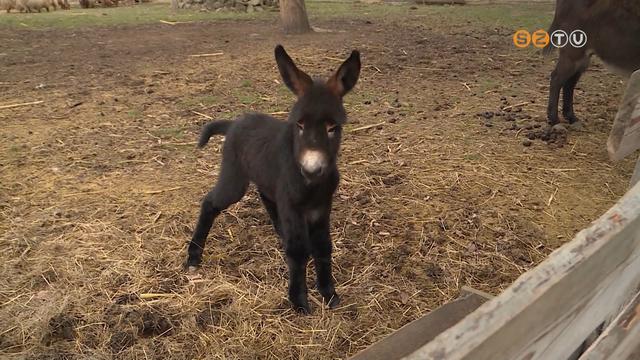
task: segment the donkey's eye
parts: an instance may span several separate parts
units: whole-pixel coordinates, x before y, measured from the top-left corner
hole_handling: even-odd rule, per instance
[[[337,125],[330,125],[328,126],[327,127],[327,132],[330,134],[334,134],[337,129]]]
[[[301,130],[304,130],[304,123],[301,121],[297,121],[299,122],[296,122],[297,127]]]

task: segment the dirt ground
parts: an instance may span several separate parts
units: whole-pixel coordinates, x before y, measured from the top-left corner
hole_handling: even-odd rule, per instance
[[[624,86],[597,63],[577,87],[576,110],[586,127],[553,134],[546,142],[537,136],[545,127],[546,92],[553,60],[513,46],[510,39],[513,29],[479,21],[451,21],[408,6],[402,16],[368,17],[368,5],[358,5],[355,15],[315,20],[313,25],[333,31],[293,37],[281,36],[276,19],[112,26],[108,28],[39,29],[3,28],[0,37],[0,105],[43,100],[41,104],[0,110],[0,349],[1,357],[34,359],[103,358],[141,359],[248,358],[313,359],[345,358],[456,296],[464,284],[496,294],[608,209],[626,190],[632,167],[631,160],[615,164],[607,160],[605,143]],[[286,300],[286,267],[275,234],[254,190],[217,220],[210,235],[202,270],[191,276],[181,268],[203,194],[213,185],[220,160],[220,139],[213,139],[205,150],[196,150],[195,142],[206,117],[229,118],[248,110],[268,112],[284,119],[293,97],[280,82],[271,52],[281,42],[304,71],[325,76],[354,48],[361,49],[364,66],[358,86],[345,100],[350,120],[345,132],[340,162],[342,180],[334,205],[332,229],[337,290],[342,297],[341,308],[331,311],[321,306],[317,291],[310,291],[315,314],[303,317],[291,311]],[[223,52],[223,56],[195,57],[189,55]],[[313,285],[313,266],[309,269],[309,285]]]

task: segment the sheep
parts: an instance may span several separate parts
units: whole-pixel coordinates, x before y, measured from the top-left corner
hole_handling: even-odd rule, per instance
[[[49,13],[49,7],[53,6],[52,0],[17,0],[18,7],[21,11],[32,12],[36,9],[39,13],[44,7]]]
[[[79,5],[80,3],[81,8],[94,8],[95,6],[95,0],[79,0]]]
[[[16,0],[0,0],[0,10],[6,10],[7,13],[10,13],[11,10],[17,8]]]

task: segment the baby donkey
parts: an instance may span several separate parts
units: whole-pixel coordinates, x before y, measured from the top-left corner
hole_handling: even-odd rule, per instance
[[[346,115],[342,99],[357,83],[361,66],[359,52],[354,50],[349,57],[327,81],[314,80],[304,72],[298,69],[283,47],[279,45],[275,48],[275,57],[281,77],[286,85],[297,97],[286,123],[263,114],[246,114],[234,121],[213,121],[204,125],[198,146],[203,147],[214,134],[226,135],[221,168],[216,186],[203,198],[199,219],[188,249],[187,267],[193,271],[200,264],[206,238],[216,216],[243,197],[250,182],[256,183],[260,197],[283,244],[289,271],[289,299],[295,309],[304,313],[311,312],[307,296],[306,267],[311,256],[314,260],[317,278],[316,285],[325,303],[334,309],[339,303],[331,271],[330,216],[332,197],[340,180],[336,162]]]

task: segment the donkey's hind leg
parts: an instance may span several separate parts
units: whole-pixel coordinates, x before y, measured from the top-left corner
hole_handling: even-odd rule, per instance
[[[577,84],[579,80],[583,73],[582,71],[578,71],[570,78],[567,81],[563,87],[563,115],[566,120],[571,124],[579,121],[574,112],[573,105],[574,91]]]
[[[584,49],[570,49],[564,48],[560,50],[559,57],[555,68],[551,74],[550,80],[549,95],[547,111],[548,123],[553,126],[558,123],[558,104],[561,90],[564,91],[564,113],[570,115],[573,109],[573,91],[580,77],[580,73],[584,71],[588,65],[588,56],[586,56]],[[573,118],[567,119],[570,121],[575,120],[575,114]]]
[[[198,266],[201,262],[206,239],[215,218],[224,210],[241,199],[247,191],[249,181],[240,168],[230,158],[229,161],[224,161],[222,167],[219,178],[215,186],[204,198],[202,202],[199,218],[191,241],[188,248],[188,255],[186,266],[191,270]]]
[[[259,195],[268,213],[273,226],[276,232],[280,238],[282,238],[282,234],[279,222],[279,218],[277,210],[277,206],[276,203],[267,198],[262,192],[259,192]]]

